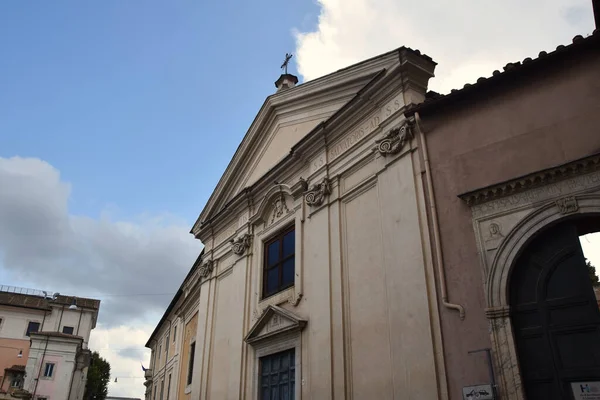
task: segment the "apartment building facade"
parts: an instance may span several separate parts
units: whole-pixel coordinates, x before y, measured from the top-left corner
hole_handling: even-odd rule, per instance
[[[87,348],[90,334],[97,322],[100,300],[46,293],[36,290],[2,286],[0,292],[0,370],[2,374],[0,395],[10,399],[17,395],[26,398],[52,400],[77,400],[83,398],[86,377],[90,354]]]

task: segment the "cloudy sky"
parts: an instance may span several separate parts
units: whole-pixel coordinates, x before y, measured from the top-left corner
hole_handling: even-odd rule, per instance
[[[143,396],[141,364],[149,359],[143,345],[202,246],[187,233],[266,96],[272,93],[284,53],[295,52],[291,71],[306,81],[402,45],[420,49],[439,63],[431,89],[444,93],[487,75],[506,64],[570,42],[574,35],[592,33],[591,0],[513,0],[497,1],[465,0],[422,2],[399,0],[312,0],[233,2],[107,0],[100,2],[1,2],[0,7],[0,268],[0,283],[102,299],[99,324],[93,334],[92,346],[110,361],[119,382],[110,386],[111,395]],[[581,240],[587,252],[600,242],[592,237]]]

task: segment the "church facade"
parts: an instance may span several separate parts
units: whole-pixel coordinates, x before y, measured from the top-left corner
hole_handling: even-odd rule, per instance
[[[205,246],[146,346],[152,349],[153,369],[147,372],[147,399],[461,399],[474,397],[522,400],[575,398],[575,389],[600,387],[600,312],[578,237],[600,230],[600,96],[600,43],[598,30],[588,37],[577,36],[570,45],[506,66],[489,77],[444,96],[426,90],[436,65],[430,57],[404,47],[295,87],[298,78],[285,73],[276,83],[278,92],[267,98],[191,231]],[[165,360],[161,344],[167,338],[178,345]],[[172,374],[174,383],[166,393],[161,384]]]
[[[198,399],[329,398],[447,398],[440,325],[423,186],[422,161],[417,150],[411,122],[403,115],[409,106],[424,101],[428,80],[433,76],[435,62],[419,52],[404,47],[299,86],[295,77],[286,73],[276,82],[277,92],[267,98],[191,232],[206,246],[183,286],[182,295],[175,299],[147,346],[153,349],[153,360],[164,360],[158,345],[173,321],[194,320],[195,337],[179,350],[178,375],[191,378],[167,395],[153,376],[159,371],[147,372],[147,398],[184,398]],[[193,363],[181,360],[181,351],[192,351]],[[184,329],[180,329],[176,342],[182,342]],[[185,313],[176,311],[185,303]]]

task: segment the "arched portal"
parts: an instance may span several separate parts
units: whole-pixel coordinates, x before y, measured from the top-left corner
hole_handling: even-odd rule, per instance
[[[576,218],[564,219],[542,229],[525,244],[514,261],[509,280],[508,294],[510,307],[510,316],[523,387],[527,400],[573,399],[572,383],[600,381],[600,313],[590,274],[579,241],[579,236],[600,229],[600,218],[593,216],[580,216]]]

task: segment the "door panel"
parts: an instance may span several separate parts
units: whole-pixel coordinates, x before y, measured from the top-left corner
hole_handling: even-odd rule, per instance
[[[543,232],[528,245],[517,261],[512,273],[510,287],[511,315],[521,371],[526,395],[529,400],[573,399],[569,382],[577,381],[600,380],[600,315],[575,225],[568,223],[563,223]]]

